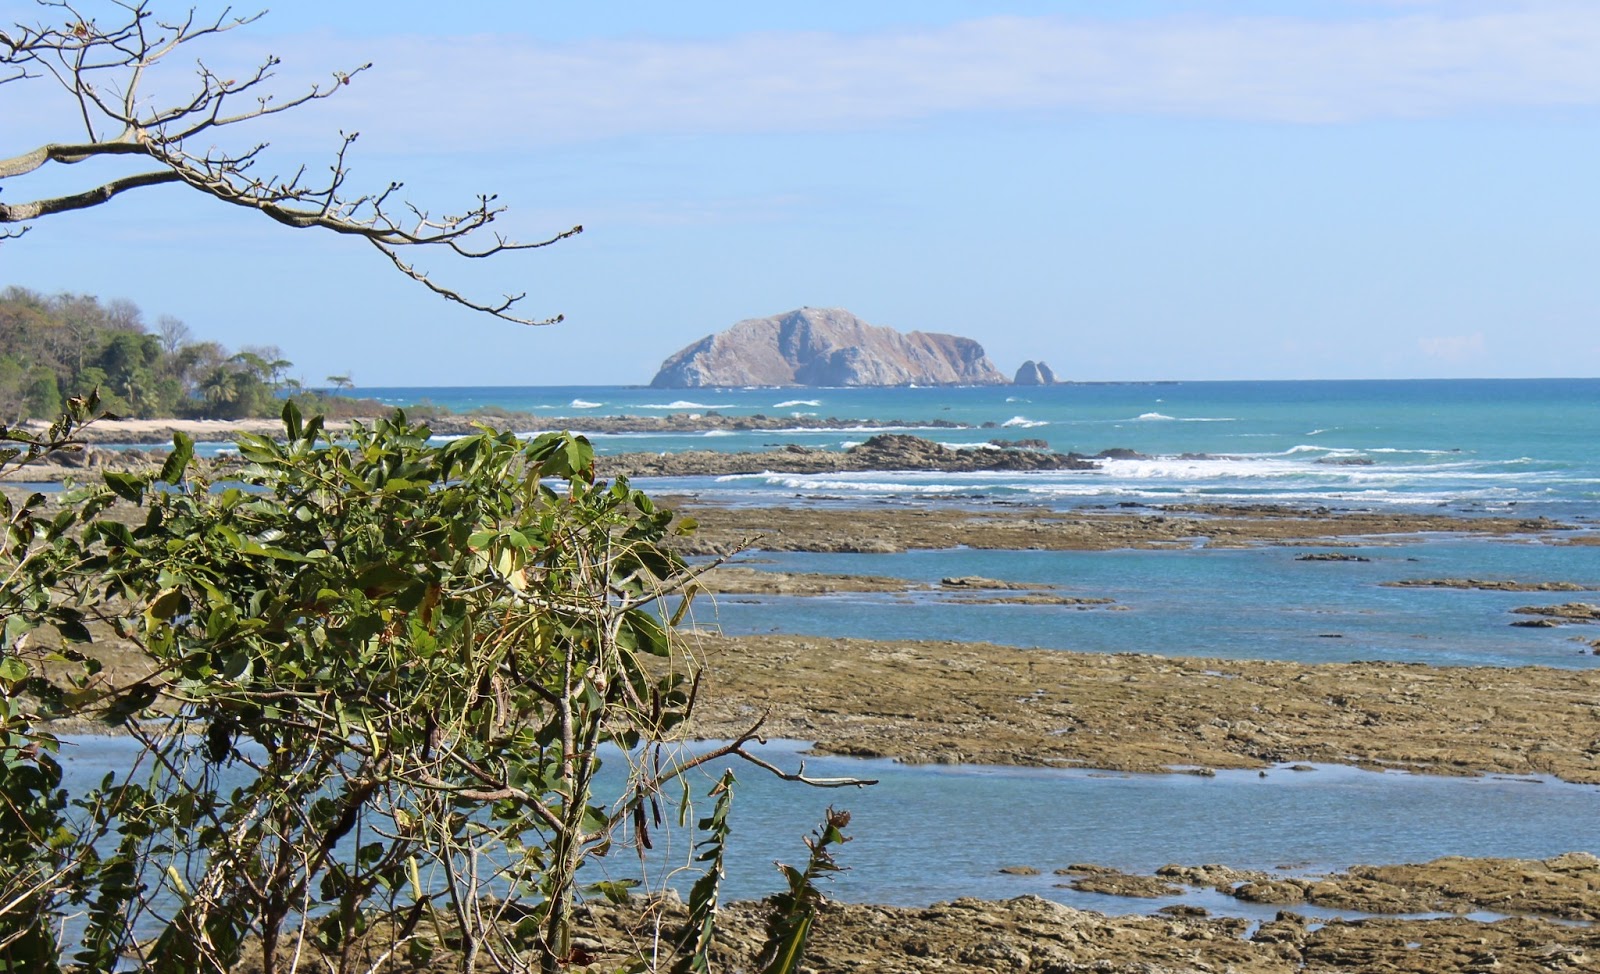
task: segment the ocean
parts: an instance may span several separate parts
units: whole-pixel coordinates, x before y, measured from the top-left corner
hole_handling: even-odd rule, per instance
[[[1202,382],[935,389],[362,388],[355,393],[399,406],[427,402],[461,412],[485,406],[559,418],[581,433],[586,417],[681,414],[785,417],[782,431],[695,429],[668,434],[592,434],[599,451],[757,450],[790,443],[841,450],[878,432],[908,432],[974,450],[993,439],[1034,439],[1060,451],[1133,450],[1142,458],[1107,461],[1096,471],[949,475],[941,473],[777,474],[637,480],[649,491],[737,505],[1038,505],[1060,510],[1202,502],[1279,503],[1322,507],[1553,518],[1590,534],[1600,522],[1600,379],[1287,382]],[[1049,870],[1080,861],[1148,871],[1171,861],[1312,872],[1366,862],[1419,861],[1446,854],[1539,857],[1597,848],[1592,824],[1600,814],[1600,788],[1536,779],[1422,777],[1348,769],[1153,776],[985,767],[905,767],[892,762],[809,758],[810,772],[882,778],[877,787],[847,793],[813,792],[742,771],[728,884],[731,896],[760,896],[779,886],[771,861],[802,858],[801,838],[831,801],[857,814],[835,891],[850,900],[921,904],[962,895],[1001,897],[1027,892],[1094,909],[1147,913],[1173,900],[1121,901],[1057,888]],[[1033,605],[948,605],[935,592],[794,597],[738,596],[697,603],[693,623],[727,632],[982,640],[1038,649],[1325,661],[1384,659],[1444,665],[1598,667],[1584,627],[1514,627],[1513,607],[1594,598],[1580,595],[1393,588],[1382,583],[1406,579],[1464,577],[1600,584],[1600,549],[1532,539],[1432,534],[1338,549],[1369,561],[1304,563],[1296,558],[1315,547],[1078,552],[940,550],[882,554],[745,553],[741,560],[755,568],[890,575],[933,586],[942,576],[974,574],[1054,585],[1064,594],[1110,597],[1121,611]],[[96,774],[117,756],[85,741],[75,773]],[[1190,897],[1210,909],[1252,915],[1248,903]],[[776,759],[793,766],[804,744],[778,742]],[[1001,875],[1001,866],[1038,866],[1040,877]],[[863,421],[847,429],[816,429],[826,417]],[[671,851],[681,867],[691,851],[682,839]],[[625,857],[606,869],[635,872]]]
[[[567,418],[578,432],[587,416],[783,416],[791,422],[781,431],[694,430],[667,434],[589,434],[599,451],[762,450],[789,443],[840,450],[879,432],[911,432],[955,447],[980,448],[992,440],[1038,439],[1057,451],[1133,450],[1141,458],[1105,460],[1097,471],[971,473],[885,472],[803,475],[771,472],[719,477],[639,478],[636,487],[729,505],[961,506],[1037,505],[1058,510],[1196,503],[1288,504],[1343,509],[1556,518],[1591,533],[1600,521],[1600,379],[1224,382],[895,389],[373,388],[357,392],[398,406],[427,401],[462,413],[483,406]],[[892,639],[927,635],[1041,648],[1326,662],[1385,660],[1446,665],[1600,667],[1580,630],[1512,627],[1514,607],[1573,600],[1571,593],[1515,593],[1390,587],[1385,582],[1433,578],[1560,580],[1600,586],[1596,548],[1457,536],[1430,536],[1340,550],[1369,560],[1355,563],[1298,562],[1307,548],[1089,552],[935,550],[887,554],[746,553],[739,560],[760,569],[890,575],[935,588],[942,577],[973,574],[1056,586],[1067,594],[1114,599],[1114,609],[946,604],[936,592],[790,597],[730,597],[696,611],[696,624],[735,634],[782,632]],[[817,429],[819,418],[862,420],[848,429]]]
[[[756,475],[640,482],[663,493],[687,490],[727,503],[771,503],[799,494],[814,500],[1017,500],[1064,508],[1110,503],[1253,502],[1384,508],[1425,508],[1570,517],[1593,515],[1600,488],[1600,379],[1494,380],[1199,382],[1028,387],[659,390],[639,387],[361,388],[354,393],[399,406],[425,402],[463,412],[487,406],[566,420],[567,427],[582,433],[587,416],[778,416],[791,422],[778,432],[702,429],[670,434],[589,434],[599,451],[758,450],[789,443],[839,450],[881,432],[911,432],[948,445],[976,448],[994,439],[1044,441],[1052,450],[1093,454],[1110,449],[1131,449],[1147,459],[1109,460],[1097,472],[964,474]],[[864,421],[851,429],[816,429],[815,420],[828,417]]]

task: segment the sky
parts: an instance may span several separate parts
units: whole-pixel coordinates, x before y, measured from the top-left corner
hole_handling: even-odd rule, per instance
[[[260,21],[181,50],[146,80],[152,102],[184,93],[197,56],[224,73],[280,56],[271,87],[281,99],[370,61],[335,97],[229,131],[234,150],[267,140],[266,172],[326,171],[342,131],[357,131],[348,186],[362,193],[402,180],[406,197],[434,214],[462,210],[481,192],[507,207],[493,227],[516,240],[538,240],[580,223],[585,233],[551,247],[476,261],[410,254],[435,279],[484,300],[522,291],[528,317],[566,316],[563,324],[533,329],[473,314],[423,291],[360,240],[288,228],[174,185],[129,192],[102,206],[38,221],[24,238],[0,243],[0,284],[125,298],[228,346],[276,344],[308,386],[347,373],[361,386],[646,384],[668,354],[736,322],[808,306],[846,308],[873,324],[975,337],[1004,373],[1033,358],[1072,380],[1600,376],[1600,4],[1589,0],[1017,0],[813,0],[805,5],[734,3],[279,0]],[[0,158],[80,136],[71,100],[46,80],[0,85]],[[79,189],[133,169],[120,160],[50,168],[0,184],[8,202]],[[50,9],[0,0],[0,24],[39,21]],[[109,23],[114,7],[85,0],[82,11]],[[158,12],[182,13],[189,1],[150,0]]]

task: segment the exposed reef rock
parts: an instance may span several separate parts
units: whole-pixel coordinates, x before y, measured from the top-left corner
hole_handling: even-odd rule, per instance
[[[1405,579],[1380,583],[1383,587],[1410,588],[1433,588],[1512,592],[1565,592],[1598,591],[1600,587],[1565,581],[1525,582],[1510,580],[1492,580],[1445,578],[1441,579]]]
[[[773,451],[754,453],[728,453],[713,451],[686,451],[678,453],[628,453],[602,457],[597,461],[600,472],[609,477],[728,475],[768,472],[801,473],[826,473],[850,471],[934,471],[951,472],[1037,470],[1098,470],[1095,458],[1034,450],[995,448],[955,449],[909,434],[880,434],[844,451],[810,448],[792,444]]]
[[[919,385],[1002,385],[1008,381],[989,361],[981,345],[969,338],[916,331],[901,333],[891,328],[870,325],[846,310],[804,308],[771,317],[741,321],[721,333],[710,335],[667,358],[650,384],[656,388],[685,388],[711,386],[888,386]]]
[[[1491,971],[1502,974],[1592,971],[1600,946],[1600,933],[1591,927],[1519,915],[1491,923],[1461,916],[1421,919],[1392,917],[1316,920],[1286,910],[1259,925],[1241,917],[1208,917],[1201,908],[1180,904],[1163,916],[1115,916],[1079,910],[1028,893],[1002,902],[964,898],[920,908],[826,902],[819,908],[802,969],[822,974],[870,971],[885,974],[1002,974],[1198,974],[1205,971],[1250,974],[1459,974]],[[682,904],[640,898],[625,904],[585,903],[573,915],[587,954],[595,956],[594,970],[614,970],[636,955],[639,943],[670,943],[693,934],[688,912]],[[713,970],[758,970],[771,912],[768,904],[736,903],[719,909]],[[1003,870],[1021,890],[1038,888],[1049,879],[1017,867]],[[1539,882],[1546,876],[1536,868],[1528,874]],[[1482,908],[1496,911],[1500,904],[1489,899]]]
[[[1020,386],[1040,386],[1055,385],[1059,381],[1050,367],[1042,361],[1036,362],[1028,359],[1017,371],[1014,376],[1013,383]]]

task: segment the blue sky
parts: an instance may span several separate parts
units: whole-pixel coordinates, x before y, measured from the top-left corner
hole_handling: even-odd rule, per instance
[[[531,240],[582,222],[587,232],[553,248],[470,264],[419,254],[434,277],[486,297],[525,289],[529,314],[568,316],[563,325],[533,330],[473,315],[423,292],[359,242],[281,227],[170,186],[122,196],[106,206],[39,222],[25,239],[0,244],[0,283],[128,298],[226,344],[277,343],[307,382],[349,371],[361,385],[646,383],[666,355],[733,322],[806,305],[847,307],[872,323],[977,337],[1002,371],[1041,357],[1066,377],[1085,380],[1600,375],[1600,5],[1588,0],[1126,0],[1122,2],[504,3],[284,1],[262,20],[195,51],[237,71],[269,52],[284,58],[275,89],[284,94],[370,59],[376,66],[335,97],[261,127],[277,165],[325,166],[340,129],[359,131],[352,183],[370,189],[400,178],[412,198],[438,213],[488,191],[510,208],[497,227]],[[0,156],[74,136],[66,102],[39,83],[0,85]],[[6,182],[6,199],[26,199],[121,170],[70,168]],[[0,0],[0,23],[39,18],[32,4]],[[155,91],[179,91],[188,63],[153,81]]]

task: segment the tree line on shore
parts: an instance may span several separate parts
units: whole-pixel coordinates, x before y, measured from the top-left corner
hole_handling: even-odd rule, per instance
[[[102,404],[113,414],[136,418],[174,417],[204,419],[235,419],[278,416],[285,397],[294,397],[305,409],[337,416],[351,400],[304,387],[287,373],[293,365],[276,345],[246,345],[233,352],[219,342],[197,339],[183,320],[160,314],[152,324],[134,301],[63,292],[49,296],[14,284],[0,291],[0,422],[51,418],[59,414],[66,399],[98,389]],[[349,387],[347,375],[328,378],[331,386]]]

